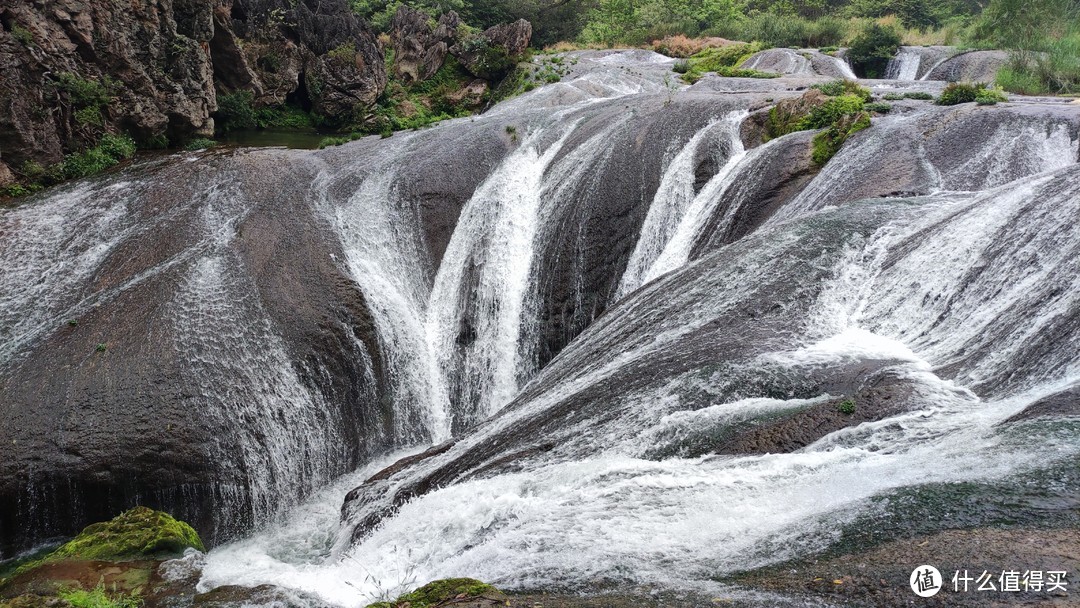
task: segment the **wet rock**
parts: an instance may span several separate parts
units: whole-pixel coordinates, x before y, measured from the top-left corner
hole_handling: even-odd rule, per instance
[[[396,416],[379,402],[384,371],[365,299],[338,264],[344,255],[319,221],[296,221],[313,213],[308,197],[314,166],[294,158],[283,172],[281,152],[211,155],[203,164],[179,163],[133,169],[138,186],[124,195],[109,190],[92,198],[99,205],[123,204],[125,195],[137,199],[126,219],[145,223],[140,237],[114,240],[86,288],[96,305],[63,304],[68,321],[46,323],[34,340],[0,364],[0,388],[4,395],[4,424],[0,424],[0,551],[7,552],[45,538],[73,534],[90,522],[104,520],[137,503],[166,510],[191,524],[209,545],[244,531],[256,516],[355,466],[394,441],[390,419]],[[240,317],[219,312],[192,324],[185,320],[216,301],[195,295],[211,285],[214,293],[234,292],[228,308]],[[247,192],[239,207],[215,207],[221,178]],[[283,448],[304,458],[304,471],[287,471],[281,456]],[[219,255],[205,249],[208,235],[224,229]],[[222,224],[206,221],[220,210],[234,219]],[[281,402],[283,409],[235,409],[244,403],[266,408]],[[201,361],[220,361],[206,369]],[[49,204],[66,205],[63,196]]]
[[[1003,424],[1010,424],[1034,419],[1047,418],[1073,417],[1080,416],[1080,386],[1074,386],[1038,400],[1027,407],[1022,411],[1006,420]]]
[[[248,587],[232,585],[220,586],[208,592],[196,594],[192,601],[192,606],[200,608],[241,608],[247,606],[303,606],[309,608],[327,608],[333,606],[312,595],[267,584],[254,587]]]
[[[696,259],[719,247],[736,241],[753,232],[800,192],[821,170],[812,160],[812,141],[815,134],[810,130],[790,134],[769,143],[769,153],[760,155],[739,174],[732,187],[725,191],[718,209],[701,233],[690,254],[690,259]]]
[[[978,82],[991,83],[995,82],[998,71],[1009,62],[1009,53],[1005,51],[973,51],[956,55],[935,66],[923,76],[928,80],[937,80],[953,82]]]

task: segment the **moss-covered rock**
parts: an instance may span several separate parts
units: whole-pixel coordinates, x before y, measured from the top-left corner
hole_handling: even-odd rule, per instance
[[[203,542],[191,526],[165,513],[140,506],[125,512],[109,521],[89,525],[76,537],[43,558],[42,563],[63,560],[123,560],[143,558],[179,556],[189,547],[205,552]]]
[[[496,605],[502,602],[505,598],[495,587],[474,579],[464,578],[452,578],[431,582],[409,593],[403,595],[391,602],[379,602],[368,606],[368,608],[433,608],[446,605],[452,602],[456,605],[460,605],[465,601],[472,599],[479,600],[488,600],[491,605]]]

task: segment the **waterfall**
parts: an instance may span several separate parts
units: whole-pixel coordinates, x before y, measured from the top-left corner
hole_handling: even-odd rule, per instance
[[[901,47],[899,51],[895,57],[889,61],[886,71],[885,78],[891,80],[913,81],[918,79],[918,73],[921,61],[921,55],[916,51],[906,47]]]
[[[695,178],[695,161],[701,147],[712,144],[718,130],[721,137],[715,144],[724,145],[730,150],[727,154],[736,153],[734,148],[742,146],[738,136],[738,127],[746,113],[734,112],[723,118],[724,124],[721,129],[716,129],[717,121],[711,121],[688,141],[668,165],[641,228],[641,232],[620,283],[617,298],[621,298],[644,283],[644,277],[669,241],[695,198],[694,186]]]
[[[434,357],[427,330],[428,290],[416,218],[401,206],[394,185],[402,156],[391,154],[373,168],[366,163],[352,167],[363,178],[344,204],[333,205],[330,192],[335,189],[334,178],[326,172],[321,173],[314,190],[323,212],[334,226],[342,244],[350,274],[364,292],[379,331],[383,355],[393,370],[391,395],[398,413],[393,434],[397,445],[410,445],[428,440],[441,441],[450,437],[450,405],[443,370],[433,363]],[[351,183],[353,171],[344,171],[338,179]]]
[[[744,112],[737,112],[728,115],[724,120],[732,150],[726,163],[708,182],[689,204],[652,264],[644,274],[642,282],[648,282],[686,263],[689,258],[692,247],[724,194],[733,183],[737,168],[747,155],[740,136],[739,127],[748,113]],[[648,235],[649,239],[656,241],[656,236]]]
[[[68,468],[87,437],[129,440],[127,422],[151,439],[137,456],[177,459],[183,493],[204,482],[213,498],[184,508],[248,520],[247,536],[211,550],[199,586],[275,584],[348,608],[443,577],[475,576],[511,590],[620,585],[715,596],[734,592],[716,580],[734,572],[811,557],[868,525],[902,527],[879,504],[911,488],[1021,487],[1022,476],[1054,470],[1080,458],[1076,427],[1059,419],[1009,422],[1039,400],[1080,384],[1080,165],[1080,117],[1068,105],[1037,100],[989,107],[910,104],[852,136],[825,166],[811,164],[812,132],[799,132],[751,146],[758,120],[777,99],[798,97],[789,79],[754,80],[743,93],[669,87],[672,62],[647,51],[581,51],[563,82],[543,86],[478,115],[387,138],[370,137],[319,152],[222,150],[155,161],[65,186],[0,213],[0,386],[12,413],[0,427],[0,486],[43,461],[73,479],[116,474],[111,468]],[[919,50],[905,48],[893,63],[897,79],[919,72]],[[749,61],[764,67],[806,59],[785,49]],[[35,452],[18,451],[30,433]]]
[[[556,142],[539,149],[546,132],[541,129],[527,135],[518,148],[480,187],[464,208],[435,280],[430,299],[426,331],[433,353],[445,375],[457,379],[450,401],[456,405],[454,415],[463,429],[490,415],[511,399],[517,390],[522,359],[519,349],[522,315],[532,262],[544,174],[573,129],[571,124]]]

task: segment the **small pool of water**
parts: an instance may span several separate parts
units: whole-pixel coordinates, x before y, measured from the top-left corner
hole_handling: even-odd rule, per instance
[[[302,149],[317,149],[320,142],[328,135],[314,131],[276,130],[254,130],[247,130],[233,131],[221,137],[219,141],[222,143],[248,147],[282,147]]]

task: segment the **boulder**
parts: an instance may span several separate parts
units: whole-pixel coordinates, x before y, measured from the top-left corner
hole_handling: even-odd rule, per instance
[[[527,20],[520,19],[514,22],[496,25],[479,34],[459,39],[457,43],[450,47],[449,52],[457,58],[468,72],[479,78],[490,80],[498,80],[510,71],[528,46],[532,33],[532,26]]]
[[[442,65],[461,21],[457,14],[451,11],[441,16],[434,31],[429,24],[429,18],[426,14],[403,5],[397,11],[392,19],[390,36],[394,52],[394,70],[397,77],[405,84],[426,80],[435,74]]]

